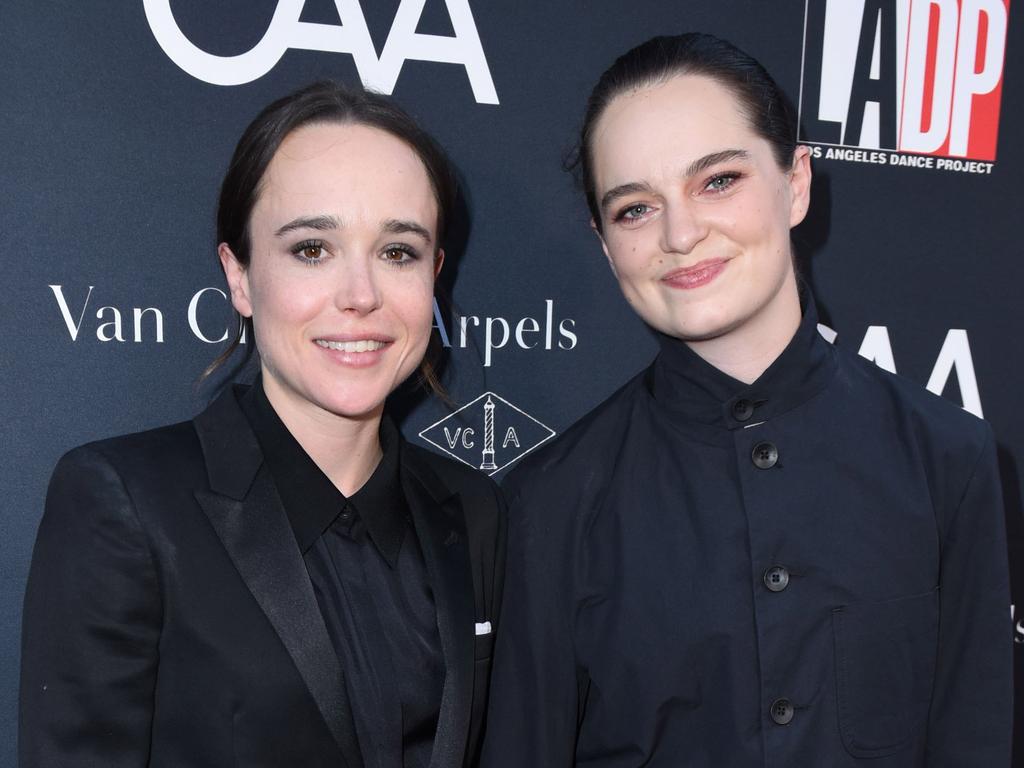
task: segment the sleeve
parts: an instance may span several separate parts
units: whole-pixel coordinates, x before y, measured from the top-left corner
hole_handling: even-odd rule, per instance
[[[50,484],[32,558],[23,612],[19,732],[19,760],[21,768],[96,766],[119,768],[148,765],[162,607],[154,565],[133,503],[117,471],[97,450],[86,447],[69,453],[58,464]]]
[[[990,431],[959,504],[943,536],[941,556],[938,656],[929,720],[927,752],[929,768],[996,768],[1010,765],[1013,709],[1013,673],[1009,583],[1004,512],[993,437]]]
[[[575,747],[583,676],[577,669],[572,632],[572,582],[569,558],[571,528],[551,521],[562,516],[546,505],[529,501],[526,497],[513,493],[509,501],[507,562],[491,689],[482,765],[486,768],[520,768],[524,766],[565,767],[575,766]]]

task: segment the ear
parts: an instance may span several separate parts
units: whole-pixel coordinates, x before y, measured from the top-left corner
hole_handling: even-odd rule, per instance
[[[437,279],[442,268],[445,256],[444,249],[439,248],[434,258],[434,278]]]
[[[591,229],[600,241],[603,252],[614,275],[618,279],[617,271],[613,260],[609,252],[607,244],[602,234],[599,230],[593,218],[590,221]]]
[[[791,199],[790,210],[790,227],[794,227],[804,219],[809,207],[812,174],[810,162],[810,148],[799,144],[794,152],[793,163],[788,175],[789,179]]]
[[[218,255],[226,277],[233,306],[238,313],[244,317],[251,317],[253,313],[251,301],[247,269],[240,263],[227,243],[221,243],[218,247]]]

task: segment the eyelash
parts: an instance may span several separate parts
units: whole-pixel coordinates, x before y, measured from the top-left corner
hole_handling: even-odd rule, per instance
[[[716,175],[709,179],[702,189],[710,191],[714,194],[722,193],[732,187],[734,183],[742,177],[742,174],[737,172],[725,172]],[[725,186],[713,189],[710,189],[712,184],[723,180],[728,182]]]
[[[714,195],[723,194],[731,188],[744,174],[731,171],[717,174],[706,181],[701,190]],[[636,216],[630,216],[629,213],[643,208],[645,214],[651,207],[644,203],[633,203],[620,210],[614,217],[614,222],[628,224],[639,220],[643,214]],[[724,186],[712,188],[713,184],[723,181],[727,182]]]
[[[304,264],[315,267],[323,263],[325,246],[322,240],[308,239],[295,244],[290,251],[293,256]],[[420,259],[420,254],[413,248],[403,243],[396,243],[385,246],[382,251],[384,261],[399,268],[405,267]],[[399,252],[405,254],[405,258],[397,259],[386,258],[388,253]],[[304,251],[315,249],[319,252],[315,257],[307,256]]]
[[[651,208],[650,206],[640,203],[634,203],[624,208],[615,215],[614,220],[617,223],[621,222],[630,223],[639,220],[640,216],[629,216],[630,213],[639,209],[645,209],[644,213]]]
[[[293,256],[303,263],[309,266],[317,266],[323,262],[324,241],[319,240],[310,239],[299,242],[290,249]],[[310,249],[317,249],[319,253],[316,257],[306,256],[305,251]]]
[[[420,253],[408,245],[400,243],[395,243],[386,246],[381,252],[385,255],[395,251],[403,253],[407,258],[400,260],[396,260],[387,258],[383,259],[390,264],[400,268],[409,266],[420,259]]]

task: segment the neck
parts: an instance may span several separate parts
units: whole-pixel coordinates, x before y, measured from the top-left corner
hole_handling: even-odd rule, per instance
[[[747,319],[737,327],[712,339],[685,342],[690,348],[712,366],[744,384],[750,384],[757,380],[781,354],[792,339],[800,325],[802,315],[798,291],[795,279],[789,279],[772,300],[754,316]]]
[[[288,430],[321,470],[344,495],[351,496],[368,480],[382,457],[379,433],[383,404],[370,413],[358,418],[346,417],[329,412],[309,401],[295,396],[264,371],[263,384],[268,400]]]

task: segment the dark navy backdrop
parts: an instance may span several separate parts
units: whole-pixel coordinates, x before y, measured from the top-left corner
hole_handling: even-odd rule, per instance
[[[675,2],[441,0],[155,0],[112,3],[9,0],[0,7],[0,190],[0,253],[5,287],[0,313],[4,354],[0,372],[3,503],[0,514],[0,765],[14,765],[21,598],[48,475],[60,453],[84,441],[188,418],[208,400],[212,389],[195,387],[197,375],[215,354],[229,315],[220,278],[212,222],[217,186],[237,136],[261,105],[315,78],[362,79],[392,93],[448,147],[465,180],[465,219],[445,268],[458,313],[441,309],[437,341],[450,345],[446,376],[458,413],[432,402],[412,402],[402,428],[409,437],[496,472],[575,420],[651,359],[656,345],[622,300],[593,235],[581,197],[560,168],[592,83],[616,55],[653,34],[700,29],[729,38],[761,59],[802,109],[803,138],[817,143],[812,211],[795,238],[828,325],[850,346],[988,418],[1000,439],[1016,601],[1024,600],[1024,543],[1019,462],[1024,455],[1018,293],[1024,273],[1016,232],[1020,203],[1024,23],[1007,12],[1010,0],[831,0],[682,0]],[[930,168],[900,165],[908,161],[903,123],[932,136]],[[858,99],[865,116],[855,129],[836,127]],[[1013,629],[1018,663],[1024,658],[1024,625],[1015,614]],[[947,51],[941,31],[953,29],[961,44]]]

